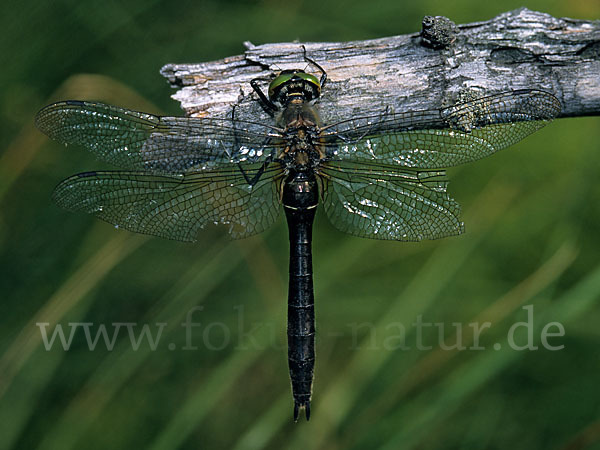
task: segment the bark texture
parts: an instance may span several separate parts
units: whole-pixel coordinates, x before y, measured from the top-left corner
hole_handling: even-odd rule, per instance
[[[249,114],[258,121],[268,117],[261,109],[250,86],[250,79],[264,78],[264,92],[275,74],[282,69],[300,68],[319,76],[318,69],[303,60],[302,44],[306,47],[307,54],[327,71],[328,80],[318,104],[325,124],[355,116],[390,111],[436,109],[446,106],[467,95],[486,95],[519,89],[539,89],[553,93],[563,103],[560,118],[600,114],[600,21],[587,21],[559,18],[522,8],[502,14],[489,21],[453,26],[446,18],[425,17],[422,32],[372,40],[335,43],[278,43],[255,46],[247,41],[245,54],[205,63],[193,64],[168,64],[160,71],[178,91],[172,97],[181,103],[187,115],[202,116],[221,116],[231,114],[232,106],[236,105],[236,114]],[[440,36],[435,35],[437,22],[441,31]]]

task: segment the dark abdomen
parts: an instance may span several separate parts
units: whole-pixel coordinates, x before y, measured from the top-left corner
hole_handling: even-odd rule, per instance
[[[313,279],[311,246],[312,240],[312,226],[318,202],[318,191],[315,176],[304,172],[291,172],[285,180],[282,199],[289,228],[290,250],[288,309],[288,360],[294,400],[294,420],[297,420],[300,410],[305,408],[307,420],[310,416],[310,405],[315,355],[314,349],[315,333]]]

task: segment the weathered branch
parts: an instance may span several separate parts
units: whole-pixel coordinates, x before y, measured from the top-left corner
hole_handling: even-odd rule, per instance
[[[319,101],[319,107],[325,123],[341,118],[380,112],[390,108],[394,111],[436,109],[451,103],[466,92],[490,94],[524,88],[545,90],[554,94],[562,103],[562,117],[600,114],[600,21],[584,21],[565,18],[557,19],[547,14],[531,11],[523,8],[500,15],[489,21],[456,26],[447,21],[441,20],[441,37],[436,35],[436,18],[425,18],[422,33],[373,40],[336,43],[304,43],[308,55],[327,70],[328,81]],[[161,72],[173,86],[182,88],[172,96],[180,102],[188,115],[216,116],[230,113],[233,105],[239,104],[237,111],[264,117],[250,86],[250,79],[263,77],[265,89],[275,73],[282,69],[306,67],[300,43],[281,43],[256,46],[246,42],[247,50],[244,54],[213,62],[194,64],[171,64],[164,66]],[[318,70],[310,65],[306,70],[319,75]]]

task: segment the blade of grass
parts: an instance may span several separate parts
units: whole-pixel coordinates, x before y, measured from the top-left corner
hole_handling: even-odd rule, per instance
[[[12,380],[35,349],[42,344],[42,339],[36,324],[40,322],[48,322],[52,325],[56,324],[68,312],[76,305],[120,262],[147,241],[147,237],[130,235],[129,233],[118,233],[103,246],[74,273],[23,328],[0,359],[0,371],[3,375],[0,379],[0,399]]]
[[[248,367],[262,355],[263,351],[244,350],[235,352],[215,370],[211,374],[210,379],[204,381],[197,386],[185,402],[174,414],[172,419],[162,430],[149,448],[151,450],[158,450],[179,448],[205,418],[212,408],[216,406],[221,398],[225,396],[231,388],[241,382],[240,377]],[[270,336],[266,328],[262,327],[251,335],[258,342],[264,344],[262,348],[267,348],[267,343]]]
[[[209,381],[201,384],[191,393],[174,416],[159,433],[150,447],[154,450],[177,447],[186,440],[202,421],[211,408],[215,406],[221,397],[225,395],[231,387],[237,384],[240,377],[246,369],[262,355],[264,351],[255,351],[241,350],[236,352],[220,367],[214,373]],[[263,299],[269,304],[272,315],[281,316],[285,306],[281,279],[277,280],[264,274],[278,273],[272,257],[264,245],[256,245],[254,241],[244,240],[235,242],[247,262]],[[260,334],[263,328],[254,338],[260,340],[267,338]],[[266,350],[267,345],[261,347]],[[272,284],[276,285],[274,290]]]
[[[486,308],[476,316],[468,320],[467,323],[498,323],[516,311],[520,306],[533,299],[558,279],[571,265],[575,259],[577,253],[572,243],[566,242],[542,265],[503,296]],[[369,421],[391,409],[409,392],[427,383],[436,373],[440,373],[452,360],[462,352],[445,350],[438,347],[428,353],[414,364],[399,380],[396,389],[386,390],[385,394],[362,410],[360,415],[354,418],[353,422]],[[471,329],[467,330],[463,329],[459,340],[464,347],[469,347],[472,343],[473,334]],[[451,347],[457,342],[456,337],[445,344]]]
[[[52,327],[77,306],[79,314],[84,314],[91,304],[83,302],[87,295],[122,261],[147,241],[147,237],[131,235],[127,233],[118,233],[108,241],[70,276],[56,292],[23,328],[0,359],[0,399],[6,394],[17,376],[21,374],[26,363],[36,354],[36,350],[41,351],[42,337],[36,323],[43,322],[49,323]],[[3,401],[0,416],[6,418],[2,422],[4,430],[0,435],[0,448],[9,448],[25,427],[27,419],[34,413],[35,405],[34,400],[49,381],[56,368],[64,356],[61,352],[46,352],[45,357],[29,371],[34,371],[35,376],[23,375],[28,382],[21,386],[17,395],[18,405],[14,402],[15,395],[11,395],[12,401]]]
[[[45,436],[39,449],[59,449],[64,450],[76,447],[79,441],[104,408],[151,353],[150,346],[143,346],[134,351],[129,341],[125,339],[109,354],[66,409],[49,434]],[[195,306],[204,301],[213,286],[221,282],[240,260],[239,253],[234,251],[232,244],[217,240],[205,254],[204,258],[191,267],[174,285],[172,289],[158,302],[141,322],[146,323],[167,323],[163,332],[166,333],[179,326],[190,305]]]
[[[461,403],[468,396],[477,390],[491,378],[499,373],[516,359],[523,357],[523,352],[516,351],[508,346],[503,346],[501,350],[488,351],[482,352],[452,372],[437,385],[421,394],[402,411],[402,426],[398,433],[388,440],[382,449],[396,449],[399,445],[406,446],[416,445],[420,438],[427,434],[435,426],[434,422],[451,414]],[[564,320],[572,320],[587,312],[600,301],[600,265],[597,265],[589,275],[555,301],[547,303],[539,318],[533,323],[534,333],[539,332],[541,327],[545,325],[545,318],[551,318],[560,317]],[[545,274],[540,271],[539,276],[544,279]]]

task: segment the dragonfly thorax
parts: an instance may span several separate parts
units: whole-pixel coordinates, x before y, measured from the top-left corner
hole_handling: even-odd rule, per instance
[[[279,111],[276,118],[279,125],[285,129],[283,135],[286,142],[283,158],[286,168],[293,168],[300,169],[313,168],[317,166],[321,158],[325,156],[320,144],[320,125],[318,113],[313,105],[299,99],[293,99],[288,106]]]

